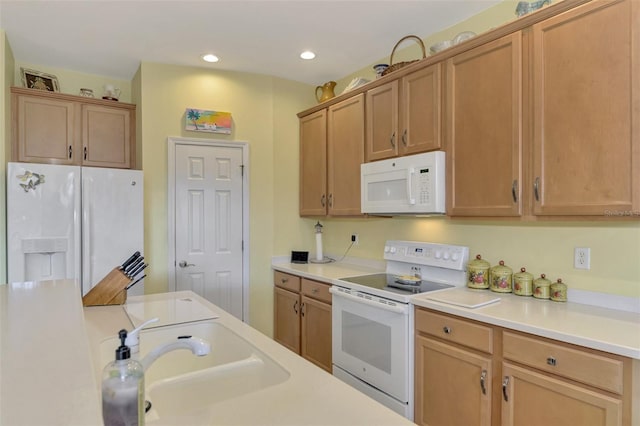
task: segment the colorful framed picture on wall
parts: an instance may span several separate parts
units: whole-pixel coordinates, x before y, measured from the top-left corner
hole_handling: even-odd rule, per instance
[[[21,73],[23,87],[34,89],[56,92],[60,91],[57,77],[53,75],[34,70],[24,68],[20,67]]]
[[[203,132],[226,134],[231,134],[232,120],[231,113],[227,112],[213,111],[187,108],[185,114],[185,130]]]

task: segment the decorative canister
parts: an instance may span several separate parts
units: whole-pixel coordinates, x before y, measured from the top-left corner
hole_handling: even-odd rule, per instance
[[[468,262],[467,267],[467,285],[469,288],[480,289],[485,289],[489,288],[489,273],[490,265],[487,261],[482,259],[479,253],[474,260]]]
[[[557,282],[550,285],[550,298],[552,301],[563,302],[567,302],[567,286],[563,283],[561,279],[558,279]]]
[[[521,296],[531,296],[533,293],[533,275],[527,272],[525,268],[521,267],[520,272],[513,274],[513,290],[514,294]]]
[[[545,278],[545,274],[541,274],[540,278],[535,279],[533,282],[533,297],[541,299],[550,299],[550,288],[551,282]]]
[[[504,261],[500,260],[499,265],[493,266],[490,270],[490,287],[491,291],[505,293],[512,292],[512,269],[507,266],[505,266]]]

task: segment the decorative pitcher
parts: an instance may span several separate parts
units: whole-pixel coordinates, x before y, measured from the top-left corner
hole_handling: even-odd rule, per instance
[[[317,86],[315,92],[317,101],[320,103],[332,98],[335,96],[334,91],[335,85],[336,87],[336,82],[330,81],[321,86]],[[322,90],[320,96],[318,94],[318,89]]]

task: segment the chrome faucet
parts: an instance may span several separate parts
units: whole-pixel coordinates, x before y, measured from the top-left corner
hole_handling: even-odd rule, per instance
[[[181,349],[189,349],[195,356],[204,356],[210,353],[211,347],[210,343],[203,339],[197,337],[187,336],[179,336],[176,340],[160,345],[152,350],[143,358],[140,361],[145,372],[151,365],[154,362],[163,355],[169,352]]]

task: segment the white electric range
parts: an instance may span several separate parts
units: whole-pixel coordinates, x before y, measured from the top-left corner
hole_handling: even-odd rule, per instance
[[[339,278],[332,281],[332,340],[333,374],[337,377],[413,421],[413,311],[409,303],[411,297],[416,294],[438,291],[464,286],[466,282],[466,266],[469,256],[469,247],[432,243],[394,240],[385,242],[384,257],[386,261],[386,273]]]

